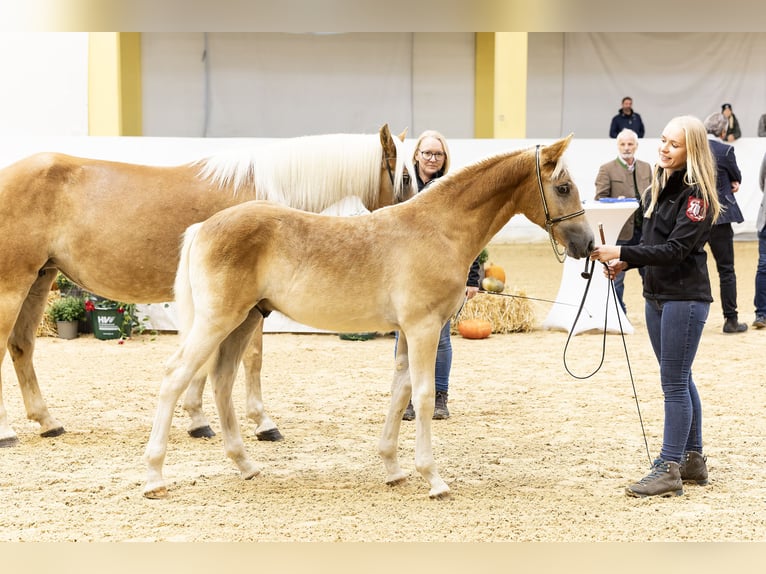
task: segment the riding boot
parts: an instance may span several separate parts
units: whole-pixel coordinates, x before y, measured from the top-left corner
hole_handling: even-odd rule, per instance
[[[415,413],[413,405],[411,400],[410,400],[403,414],[402,419],[403,420],[407,421],[411,421],[415,419]]]
[[[681,464],[679,470],[682,481],[686,483],[695,483],[698,485],[703,486],[708,484],[708,471],[706,465],[706,461],[707,457],[698,452],[690,451],[685,454],[684,459]]]
[[[626,488],[626,494],[630,496],[642,498],[652,496],[678,496],[683,494],[683,485],[680,473],[678,462],[667,461],[657,458],[654,462],[649,474],[636,483]]]
[[[435,406],[433,416],[432,418],[435,420],[441,420],[449,418],[450,414],[447,407],[448,395],[448,391],[441,391],[437,390],[435,398]]]

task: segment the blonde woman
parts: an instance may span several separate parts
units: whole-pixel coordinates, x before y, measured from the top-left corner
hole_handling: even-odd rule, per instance
[[[692,366],[712,300],[710,283],[704,246],[720,210],[715,179],[715,167],[703,123],[693,116],[681,116],[672,119],[663,130],[651,186],[641,202],[644,210],[642,243],[638,245],[598,246],[591,254],[591,259],[607,263],[606,272],[611,278],[629,268],[643,266],[645,270],[644,282],[645,314],[648,334],[659,364],[665,416],[662,448],[648,475],[628,487],[626,493],[634,497],[683,495],[683,482],[693,482],[699,485],[708,484],[706,460],[702,453],[701,402],[692,374]]]
[[[433,130],[425,130],[417,139],[413,154],[413,164],[419,193],[448,172],[450,165],[450,154],[446,140],[440,132]],[[435,404],[432,418],[438,420],[449,418],[448,400],[449,382],[452,360],[452,350],[449,320],[442,328],[438,345],[435,367]],[[479,290],[480,266],[477,258],[467,272],[466,291],[466,299],[472,299]],[[416,415],[411,399],[403,415],[403,420],[414,420]]]

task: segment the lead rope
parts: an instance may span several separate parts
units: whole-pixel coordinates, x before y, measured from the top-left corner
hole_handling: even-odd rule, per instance
[[[567,372],[573,377],[581,380],[589,378],[596,374],[603,365],[605,357],[606,338],[607,330],[607,319],[610,295],[612,296],[618,321],[619,329],[634,397],[642,434],[650,467],[652,462],[645,429],[639,403],[624,333],[618,308],[618,302],[613,280],[609,278],[609,288],[607,293],[604,316],[604,324],[602,342],[602,348],[600,362],[593,372],[586,375],[577,375],[572,372],[569,367],[566,359],[568,347],[585,302],[593,274],[595,261],[591,261],[590,271],[588,273],[588,279],[582,299],[565,344],[563,355],[564,366]]]

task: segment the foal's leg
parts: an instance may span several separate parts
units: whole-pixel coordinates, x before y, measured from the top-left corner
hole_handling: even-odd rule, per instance
[[[253,311],[246,320],[221,343],[218,355],[210,374],[214,387],[216,404],[221,422],[225,454],[234,461],[239,468],[242,478],[249,479],[257,475],[260,471],[246,453],[239,426],[233,406],[231,395],[232,388],[243,353],[251,338],[252,331],[261,319],[259,311]]]
[[[412,386],[412,398],[416,416],[415,463],[417,469],[430,485],[429,497],[434,498],[445,498],[449,496],[449,488],[444,480],[440,477],[433,457],[431,428],[435,394],[435,360],[441,324],[427,329],[419,328],[416,334],[411,333],[409,338],[410,354],[410,374]]]
[[[382,457],[387,474],[386,483],[392,485],[402,482],[408,475],[401,469],[398,458],[398,442],[402,416],[406,407],[411,394],[411,389],[407,343],[404,333],[400,332],[396,350],[395,369],[391,392],[391,401],[386,417],[381,437],[378,444],[378,453]]]
[[[147,478],[143,494],[148,498],[163,498],[167,496],[167,490],[162,473],[174,408],[181,394],[188,386],[197,371],[202,368],[213,353],[217,352],[219,345],[226,335],[225,333],[214,333],[206,326],[196,324],[178,349],[167,362],[163,379],[160,388],[158,405],[148,443],[144,454],[147,465]]]
[[[33,363],[33,356],[37,336],[36,332],[44,313],[50,288],[56,276],[57,270],[48,268],[36,278],[25,299],[8,340],[8,350],[12,360],[23,398],[28,418],[39,423],[41,437],[54,437],[63,434],[65,430],[60,422],[51,415],[41,393]]]
[[[261,315],[244,354],[243,358],[246,386],[246,407],[247,417],[256,423],[255,435],[259,441],[282,441],[284,437],[265,411],[261,391],[261,378],[263,339],[263,328],[264,320]]]

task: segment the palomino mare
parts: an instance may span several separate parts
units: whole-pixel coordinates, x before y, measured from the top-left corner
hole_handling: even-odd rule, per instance
[[[359,196],[368,211],[407,199],[414,194],[411,162],[403,149],[404,133],[395,139],[385,124],[378,134],[332,134],[287,139],[273,145],[223,154],[181,166],[157,167],[78,158],[52,153],[36,154],[0,170],[0,364],[9,349],[29,419],[39,422],[42,436],[56,436],[64,432],[62,424],[51,415],[40,392],[33,364],[36,330],[45,309],[49,290],[59,270],[86,290],[119,301],[145,303],[171,301],[181,239],[187,227],[227,207],[253,199],[269,199],[301,209],[318,212],[351,195]],[[248,411],[257,424],[258,437],[274,440],[282,436],[264,411],[260,391],[261,329],[257,329],[245,359]],[[204,375],[193,383],[185,405],[191,417],[190,432],[208,424],[201,410]],[[0,446],[12,446],[19,440],[7,419],[0,380]]]
[[[159,394],[159,402],[145,454],[148,470],[144,493],[150,499],[168,495],[162,472],[174,407],[196,372],[209,362],[226,454],[236,463],[243,478],[250,479],[260,471],[246,453],[231,399],[231,389],[243,351],[252,332],[273,309],[305,324],[341,332],[400,330],[390,404],[378,448],[383,459],[389,485],[406,479],[398,461],[397,451],[401,417],[411,395],[416,412],[415,466],[430,485],[430,497],[446,497],[450,490],[437,471],[431,447],[431,421],[434,405],[434,364],[440,329],[465,299],[465,276],[472,260],[514,214],[521,213],[548,230],[573,258],[587,257],[593,246],[593,234],[584,216],[579,194],[561,160],[572,135],[546,147],[512,152],[491,157],[448,174],[410,201],[357,217],[335,217],[307,213],[266,202],[250,202],[220,212],[186,231],[175,287],[183,343],[168,361]],[[348,281],[348,269],[354,267],[354,281]]]

